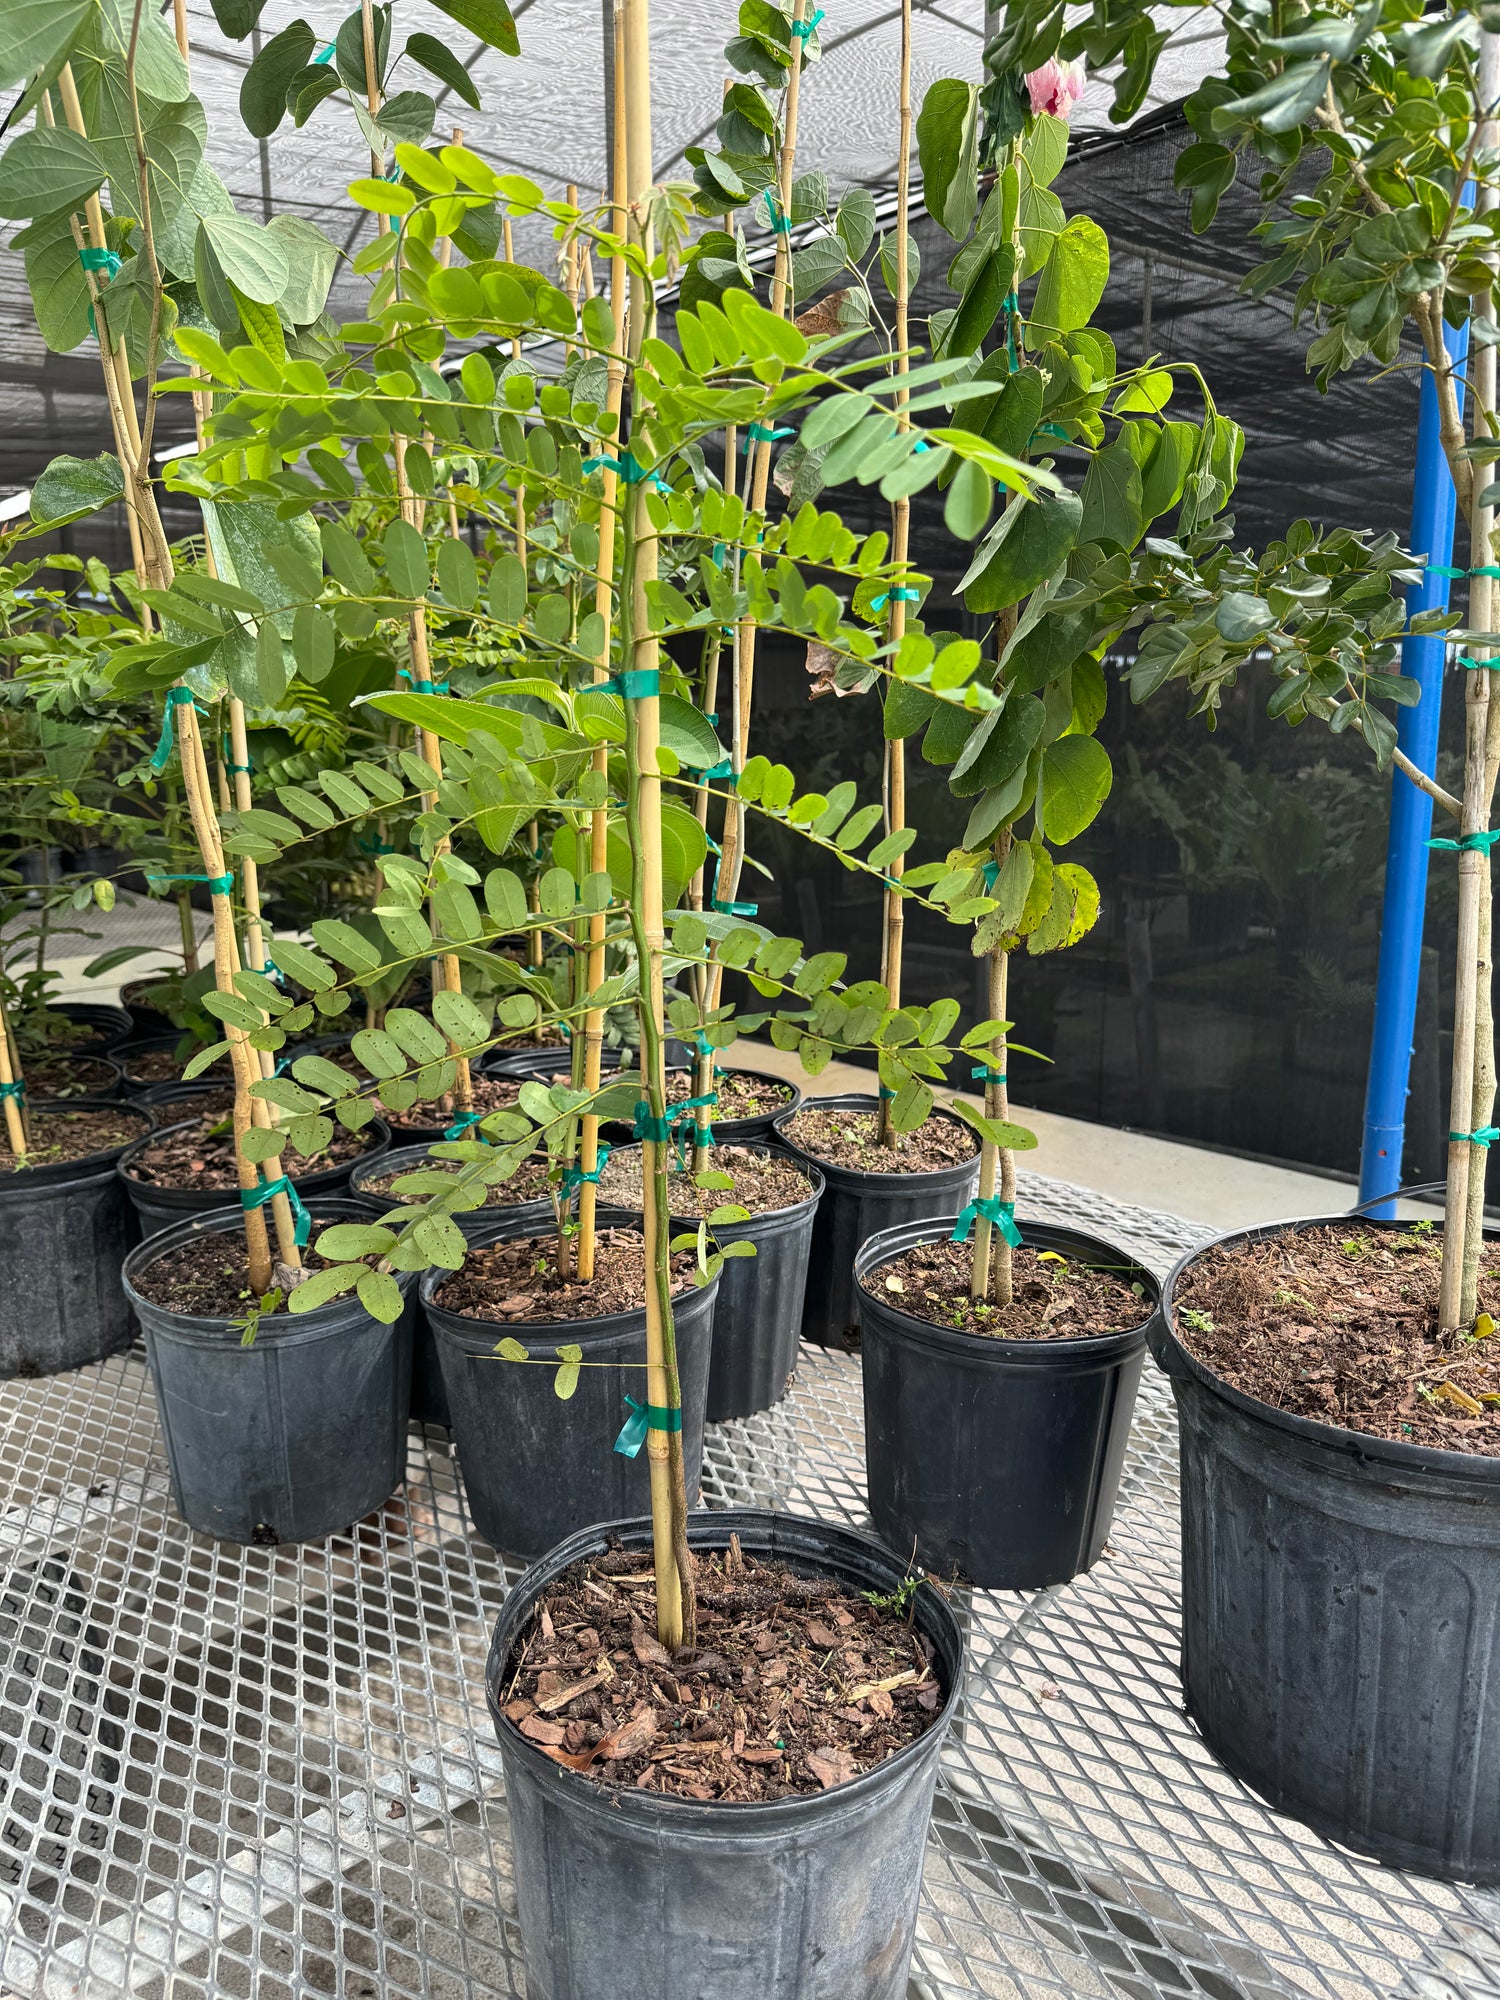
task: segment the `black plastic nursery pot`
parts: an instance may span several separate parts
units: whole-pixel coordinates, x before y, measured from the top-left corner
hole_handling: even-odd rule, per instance
[[[601,1554],[615,1537],[629,1550],[651,1547],[650,1522],[632,1521],[577,1532],[524,1575],[502,1607],[489,1655],[485,1684],[505,1773],[529,2000],[612,2000],[623,1994],[661,1996],[661,2000],[904,2000],[938,1763],[963,1682],[964,1642],[953,1612],[936,1589],[922,1585],[911,1602],[914,1621],[931,1644],[947,1696],[933,1728],[884,1763],[823,1793],[758,1804],[700,1802],[633,1788],[609,1788],[554,1763],[508,1721],[502,1705],[511,1657],[545,1588],[572,1563]],[[905,1563],[860,1534],[791,1516],[732,1510],[689,1517],[688,1542],[694,1550],[723,1550],[733,1533],[746,1553],[783,1560],[804,1573],[833,1577],[857,1590],[890,1594],[907,1576]]]
[[[823,1171],[801,1158],[792,1159],[780,1149],[761,1145],[751,1150],[776,1156],[797,1169],[808,1181],[807,1197],[795,1206],[753,1214],[748,1220],[715,1226],[710,1232],[720,1245],[744,1241],[756,1246],[754,1258],[726,1258],[719,1276],[706,1411],[708,1423],[748,1416],[772,1407],[786,1394],[795,1365],[815,1218],[824,1186]],[[673,1231],[696,1230],[698,1217],[673,1217]],[[721,1199],[729,1204],[735,1197],[726,1192]]]
[[[410,1415],[416,1420],[451,1427],[451,1415],[436,1342],[425,1308],[419,1302],[415,1309]],[[392,1173],[406,1173],[435,1165],[425,1145],[395,1147],[371,1159],[358,1162],[350,1176],[350,1194],[370,1204],[373,1213],[384,1213],[400,1205],[399,1198],[370,1187],[369,1182]],[[522,1203],[502,1204],[498,1202],[452,1217],[463,1234],[472,1242],[510,1218],[525,1218],[536,1230],[545,1231],[554,1214],[548,1197]]]
[[[116,1167],[138,1218],[141,1236],[148,1237],[190,1216],[232,1211],[237,1220],[241,1212],[237,1189],[176,1188],[144,1182],[133,1173],[133,1162],[146,1146],[192,1123],[186,1120],[178,1124],[160,1124],[148,1136],[125,1151]],[[297,1173],[298,1157],[289,1147],[281,1162],[304,1203],[346,1190],[353,1167],[381,1157],[390,1147],[390,1132],[378,1118],[363,1129],[368,1136],[366,1151],[355,1160],[304,1173]]]
[[[864,1173],[843,1168],[802,1149],[784,1128],[797,1109],[878,1112],[878,1099],[872,1095],[848,1093],[813,1099],[777,1115],[773,1127],[775,1143],[798,1160],[818,1167],[826,1183],[814,1225],[801,1331],[802,1337],[817,1344],[840,1346],[859,1328],[860,1308],[853,1267],[859,1247],[872,1236],[898,1226],[947,1214],[950,1220],[973,1195],[978,1183],[979,1153],[958,1164],[926,1172]],[[934,1117],[950,1118],[940,1110]]]
[[[907,1250],[951,1235],[955,1216],[884,1230],[862,1245],[854,1264],[859,1295],[868,1498],[875,1530],[892,1549],[912,1551],[923,1568],[989,1589],[1034,1589],[1067,1581],[1095,1563],[1109,1534],[1147,1342],[1148,1326],[1088,1338],[1048,1341],[994,1339],[936,1325],[902,1310],[877,1281],[881,1269]],[[1084,1231],[1025,1221],[1025,1241],[1142,1285],[1155,1305],[1159,1296],[1158,1280],[1119,1247]]]
[[[127,982],[120,988],[120,1005],[127,1014],[131,1023],[129,1039],[132,1043],[142,1039],[153,1039],[176,1032],[172,1019],[166,1011],[149,1003],[144,996],[153,989],[162,986],[172,975],[160,974]]]
[[[219,1212],[190,1217],[138,1246],[124,1262],[123,1289],[145,1335],[177,1507],[190,1526],[224,1541],[265,1544],[316,1539],[348,1528],[383,1504],[404,1479],[414,1283],[398,1274],[408,1309],[393,1326],[370,1317],[353,1293],[299,1317],[283,1310],[261,1320],[253,1344],[244,1347],[237,1321],[173,1312],[143,1298],[135,1282],[152,1263],[204,1232],[227,1235],[242,1229],[240,1214]],[[314,1232],[337,1221],[368,1220],[366,1203],[326,1197],[313,1206]]]
[[[484,1072],[493,1075],[550,1080],[558,1071],[568,1071],[572,1061],[572,1044],[567,1042],[499,1049],[481,1060]],[[691,1053],[686,1044],[669,1036],[663,1043],[665,1064],[669,1067],[685,1067],[691,1061]],[[601,1072],[608,1074],[621,1069],[624,1050],[605,1046],[601,1052]],[[632,1049],[630,1066],[635,1068],[636,1056]]]
[[[117,1280],[121,1261],[140,1235],[136,1220],[116,1171],[124,1143],[82,1160],[32,1168],[0,1176],[0,1342],[0,1377],[41,1376],[94,1363],[129,1346],[135,1325]],[[113,1101],[70,1100],[60,1109],[70,1112],[109,1111],[134,1132],[149,1132],[149,1114]]]
[[[123,1007],[105,1003],[55,1002],[45,1010],[49,1015],[62,1017],[79,1029],[88,1031],[67,1042],[67,1052],[76,1055],[110,1052],[131,1033],[131,1016]],[[22,1041],[23,1061],[30,1045]]]
[[[68,1051],[41,1055],[29,1054],[25,1064],[28,1101],[34,1106],[87,1099],[95,1103],[117,1100],[124,1094],[122,1065],[118,1059],[98,1052],[82,1055]]]
[[[140,1091],[129,1099],[133,1104],[150,1111],[160,1129],[183,1121],[181,1114],[173,1111],[174,1106],[216,1091],[223,1092],[226,1117],[232,1113],[234,1086],[231,1078],[205,1078],[197,1081],[158,1083]]]
[[[644,1446],[632,1459],[611,1448],[630,1411],[625,1397],[645,1404],[645,1307],[590,1319],[523,1323],[481,1320],[445,1310],[433,1297],[451,1272],[427,1271],[419,1297],[437,1342],[458,1456],[473,1520],[486,1541],[505,1553],[532,1559],[591,1520],[625,1517],[649,1506],[649,1475]],[[673,1298],[683,1420],[682,1443],[689,1503],[697,1500],[717,1281],[704,1288],[688,1288]],[[573,1397],[563,1402],[554,1391],[556,1348],[569,1342],[580,1346],[584,1363]],[[546,1233],[523,1216],[495,1226],[480,1239],[483,1244]],[[508,1336],[548,1365],[507,1362],[494,1349]],[[599,1207],[601,1227],[635,1223],[632,1211]]]
[[[1151,1328],[1151,1352],[1172,1380],[1180,1422],[1184,1588],[1182,1670],[1187,1707],[1216,1756],[1272,1805],[1358,1852],[1399,1867],[1490,1887],[1500,1884],[1500,1675],[1495,1670],[1500,1594],[1500,1460],[1364,1435],[1286,1413],[1233,1389],[1189,1353],[1176,1336],[1174,1293],[1202,1250],[1182,1258],[1165,1283],[1163,1316]],[[1221,1237],[1211,1249],[1349,1222],[1337,1215],[1269,1226]],[[1401,1226],[1360,1219],[1361,1231]]]
[[[122,1068],[126,1093],[134,1098],[182,1080],[182,1070],[192,1052],[178,1059],[177,1052],[184,1042],[183,1035],[170,1032],[164,1035],[135,1038],[120,1046],[115,1057]],[[139,1059],[165,1051],[172,1059],[170,1076],[161,1077],[152,1075],[149,1067],[142,1070]],[[207,1088],[218,1082],[232,1085],[232,1071],[226,1059],[221,1069],[201,1075],[191,1081],[198,1089]]]

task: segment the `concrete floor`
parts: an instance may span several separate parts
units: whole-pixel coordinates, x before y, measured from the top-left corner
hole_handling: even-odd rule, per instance
[[[1012,1116],[1037,1134],[1039,1145],[1023,1162],[1032,1170],[1136,1206],[1177,1215],[1221,1230],[1304,1215],[1343,1212],[1354,1202],[1355,1190],[1349,1183],[1165,1139],[1110,1128],[1013,1104]],[[170,902],[121,896],[113,913],[89,912],[87,930],[100,934],[87,953],[56,954],[50,961],[60,976],[57,998],[115,999],[121,981],[176,962],[177,914]],[[808,1076],[797,1058],[760,1041],[745,1041],[730,1059],[795,1080],[809,1096],[873,1090],[872,1071],[834,1061],[816,1077]],[[84,966],[102,952],[129,943],[153,948],[103,980],[84,977]],[[200,937],[207,937],[211,920],[203,913],[199,918]]]

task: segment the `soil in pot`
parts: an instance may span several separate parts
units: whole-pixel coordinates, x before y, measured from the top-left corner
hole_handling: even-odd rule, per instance
[[[247,1250],[242,1231],[206,1232],[188,1242],[172,1247],[136,1274],[133,1284],[142,1297],[163,1310],[197,1318],[242,1319],[260,1304],[249,1282]],[[303,1269],[310,1275],[324,1267],[324,1262],[310,1245],[302,1250]],[[283,1311],[285,1302],[276,1292],[264,1318]],[[362,1260],[374,1267],[375,1259]]]
[[[713,1086],[718,1101],[709,1108],[710,1121],[715,1126],[755,1118],[770,1118],[786,1108],[793,1098],[793,1087],[776,1079],[748,1072],[722,1069],[716,1071]],[[669,1106],[696,1095],[692,1071],[673,1071],[667,1078],[666,1099]]]
[[[135,1088],[148,1088],[157,1084],[180,1081],[186,1064],[191,1057],[191,1046],[186,1055],[178,1054],[180,1043],[175,1038],[155,1045],[140,1045],[126,1049],[121,1058],[127,1083]],[[201,1072],[200,1076],[231,1078],[232,1066],[227,1054]]]
[[[898,1135],[894,1146],[882,1146],[876,1137],[877,1121],[873,1112],[805,1107],[777,1129],[806,1153],[846,1171],[870,1173],[921,1173],[958,1165],[978,1155],[979,1143],[970,1129],[948,1118],[931,1118],[914,1132]]]
[[[470,1250],[463,1270],[442,1282],[432,1297],[441,1309],[467,1318],[497,1322],[544,1323],[594,1319],[643,1309],[646,1295],[645,1242],[637,1231],[608,1227],[598,1233],[594,1278],[585,1284],[559,1271],[556,1236],[517,1237]],[[674,1290],[685,1289],[697,1261],[691,1252],[681,1252],[672,1259]]]
[[[668,1172],[669,1213],[675,1218],[706,1217],[722,1206],[736,1203],[757,1215],[799,1205],[810,1197],[808,1178],[783,1159],[748,1146],[718,1146],[711,1155],[713,1171],[729,1175],[735,1183],[731,1191],[699,1188],[692,1170]],[[613,1154],[599,1184],[602,1199],[639,1210],[643,1200],[642,1154],[633,1147]],[[732,1236],[733,1224],[725,1226]]]
[[[619,1547],[565,1571],[546,1591],[518,1645],[502,1695],[505,1716],[552,1760],[606,1784],[726,1803],[756,1803],[825,1791],[878,1765],[933,1728],[945,1698],[931,1643],[892,1602],[874,1602],[830,1577],[807,1577],[780,1560],[743,1554],[735,1538],[727,1549],[697,1556],[698,1644],[673,1656],[655,1637],[655,1594],[651,1558]]]
[[[130,1178],[146,1185],[182,1190],[227,1191],[238,1187],[233,1131],[215,1135],[210,1125],[202,1121],[196,1125],[170,1129],[135,1155],[130,1164]],[[370,1129],[352,1133],[337,1125],[327,1149],[305,1158],[289,1148],[282,1164],[294,1180],[357,1160],[371,1147]]]
[[[140,1117],[104,1108],[71,1111],[37,1108],[29,1114],[31,1147],[21,1160],[0,1143],[0,1174],[86,1162],[100,1155],[120,1149],[142,1135]]]
[[[1371,1231],[1355,1221],[1251,1241],[1237,1241],[1211,1249],[1185,1271],[1175,1290],[1175,1326],[1180,1342],[1213,1373],[1243,1393],[1294,1416],[1404,1443],[1500,1457],[1500,1246],[1486,1242],[1482,1256],[1476,1329],[1445,1344],[1437,1338],[1442,1235],[1429,1225]]]
[[[150,1111],[158,1126],[168,1126],[190,1120],[200,1121],[210,1129],[233,1117],[234,1091],[231,1084],[194,1091],[190,1088],[179,1095],[155,1097],[149,1094],[134,1101]]]
[[[865,1285],[885,1293],[892,1303],[910,1315],[953,1330],[1005,1340],[1048,1342],[1108,1335],[1146,1324],[1156,1307],[1140,1283],[1056,1251],[1025,1244],[1013,1251],[1013,1299],[1007,1307],[969,1297],[972,1246],[945,1239],[917,1244],[864,1278]]]
[[[27,1061],[25,1077],[28,1097],[33,1103],[83,1097],[105,1098],[117,1093],[121,1079],[120,1065],[103,1056],[49,1054]]]

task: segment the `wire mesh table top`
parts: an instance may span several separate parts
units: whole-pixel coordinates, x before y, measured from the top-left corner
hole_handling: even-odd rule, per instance
[[[217,1543],[186,1528],[174,1511],[148,1370],[140,1350],[73,1374],[0,1387],[0,1999],[294,2000],[486,2000],[524,1996],[501,1767],[484,1701],[483,1663],[496,1610],[516,1572],[474,1534],[446,1432],[412,1426],[407,1485],[375,1516],[324,1542],[264,1548]],[[1148,1369],[1107,1555],[1083,1579],[1035,1594],[966,1594],[972,1669],[939,1784],[909,2000],[1034,2000],[1046,1995],[1338,2000],[1500,2000],[1500,1896],[1380,1869],[1276,1815],[1217,1765],[1183,1714],[1178,1679],[1178,1540],[1175,1421],[1165,1381]],[[703,1479],[707,1505],[759,1504],[865,1526],[858,1359],[804,1347],[792,1393],[771,1413],[710,1429]],[[1023,1175],[1021,1212],[1099,1228],[1160,1270],[1204,1231],[1053,1182]]]

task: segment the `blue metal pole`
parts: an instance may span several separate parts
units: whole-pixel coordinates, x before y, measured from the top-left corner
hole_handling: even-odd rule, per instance
[[[1362,1203],[1401,1185],[1405,1119],[1425,911],[1432,801],[1398,770],[1393,775],[1377,984],[1366,1099],[1359,1190]],[[1451,565],[1455,516],[1455,492],[1440,441],[1436,389],[1430,368],[1423,368],[1420,392],[1410,547],[1429,564]],[[1398,714],[1399,747],[1426,775],[1434,773],[1438,746],[1446,643],[1440,635],[1404,639],[1401,672],[1421,684],[1421,700]],[[1407,593],[1407,615],[1448,606],[1449,580],[1428,571]],[[1461,368],[1468,354],[1468,325],[1445,329],[1445,341],[1455,366]],[[1393,1203],[1372,1212],[1384,1219],[1395,1216]],[[1462,408],[1462,377],[1457,390]]]

